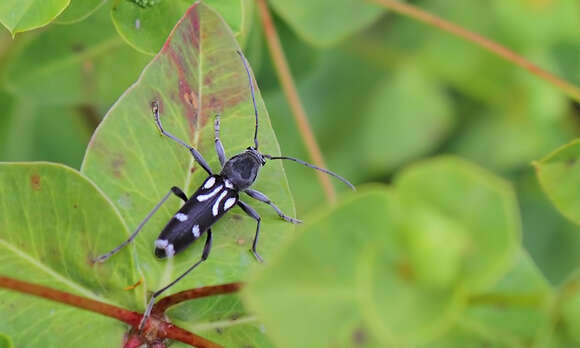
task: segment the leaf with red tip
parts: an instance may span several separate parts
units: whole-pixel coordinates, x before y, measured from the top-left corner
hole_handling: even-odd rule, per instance
[[[161,135],[154,122],[151,105],[155,101],[159,103],[161,119],[166,130],[198,149],[215,172],[220,171],[214,148],[213,123],[216,113],[221,115],[221,138],[228,156],[233,156],[253,144],[254,118],[248,79],[242,62],[237,52],[240,48],[224,20],[213,10],[204,4],[196,3],[177,24],[161,51],[145,69],[139,79],[116,103],[108,113],[91,140],[81,171],[95,181],[112,200],[132,230],[138,225],[172,186],[179,186],[190,196],[207,176],[184,147]],[[235,207],[213,227],[214,237],[212,251],[207,261],[166,293],[168,294],[190,288],[242,280],[247,269],[257,263],[249,251],[257,223]],[[148,223],[132,245],[121,251],[119,255],[134,253],[145,279],[140,291],[155,291],[170,282],[200,258],[204,241],[196,242],[171,260],[160,260],[153,255],[154,242],[162,229],[183,202],[172,196]],[[232,342],[226,335],[240,325],[257,325],[252,317],[247,317],[242,308],[235,310],[236,320],[225,319],[215,315],[212,308],[220,308],[215,299],[204,305],[208,309],[202,317],[196,300],[180,305],[178,323],[190,323],[191,327],[183,326],[203,336],[208,329],[214,336],[216,328],[227,325],[223,335],[218,335],[217,341]],[[281,163],[273,160],[263,168],[254,187],[266,194],[288,215],[294,215],[293,203]],[[262,215],[261,234],[258,250],[267,261],[271,253],[295,228],[282,220],[266,205],[242,196],[252,206]],[[260,94],[256,91],[260,122],[259,127],[260,150],[265,153],[278,154],[279,148]],[[121,243],[126,236],[112,229],[107,237],[111,245]],[[237,344],[253,344],[240,334]],[[236,299],[223,305],[223,311],[237,303]],[[118,259],[116,255],[106,262],[116,263]],[[145,305],[143,301],[137,309],[142,310]]]

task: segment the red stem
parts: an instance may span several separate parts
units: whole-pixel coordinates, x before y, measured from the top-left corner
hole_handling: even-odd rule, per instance
[[[219,285],[202,287],[194,289],[185,290],[160,299],[154,306],[152,312],[154,314],[163,314],[170,307],[181,302],[193,299],[211,296],[221,294],[233,293],[239,291],[244,283],[236,282],[234,283],[230,283]]]
[[[419,8],[401,1],[389,0],[366,0],[388,8],[396,12],[437,28],[462,38],[473,43],[522,68],[556,86],[570,97],[575,100],[580,102],[580,88],[552,74],[527,60],[521,56],[501,45],[483,36],[468,30],[448,21],[422,10]]]
[[[83,309],[117,319],[128,324],[134,328],[138,327],[142,317],[142,314],[98,301],[54,289],[39,285],[7,277],[0,276],[0,288],[4,288],[40,297]],[[146,326],[145,331],[155,325],[155,330],[159,339],[169,338],[174,339],[198,348],[221,348],[217,344],[171,324],[161,320],[152,320],[152,317]]]

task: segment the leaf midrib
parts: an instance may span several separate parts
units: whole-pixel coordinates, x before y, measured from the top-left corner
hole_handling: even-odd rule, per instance
[[[106,303],[111,304],[117,305],[117,304],[104,298],[98,296],[89,290],[63,276],[51,268],[40,262],[11,244],[4,240],[0,238],[0,245],[3,245],[4,247],[18,256],[23,260],[36,267],[48,275],[55,279],[61,283],[66,284],[70,288],[76,291],[86,297]]]

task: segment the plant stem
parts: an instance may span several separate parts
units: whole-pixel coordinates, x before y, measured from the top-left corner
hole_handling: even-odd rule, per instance
[[[433,26],[474,43],[479,46],[504,59],[527,70],[537,76],[556,86],[571,98],[580,102],[580,88],[552,74],[527,60],[521,56],[501,45],[476,33],[472,32],[452,23],[406,3],[393,0],[367,0],[392,10],[398,13],[412,18],[420,22]]]
[[[267,5],[265,0],[256,0],[258,5],[261,20],[269,50],[271,56],[279,79],[304,143],[311,159],[315,165],[322,168],[326,168],[323,157],[310,127],[307,116],[299,96],[289,67]],[[322,173],[317,171],[318,178],[324,190],[327,200],[332,203],[336,201],[336,193],[329,177]]]
[[[137,328],[142,318],[142,314],[98,301],[65,292],[40,285],[27,282],[7,277],[0,276],[0,288],[4,288],[40,297],[97,313],[113,318],[117,319],[128,324],[134,328]],[[183,329],[166,322],[159,320],[157,324],[158,332],[164,335],[160,339],[167,338],[174,339],[198,348],[221,348],[217,344]]]
[[[152,313],[162,314],[170,307],[181,302],[198,298],[206,297],[221,294],[233,293],[239,291],[244,284],[237,282],[213,286],[209,286],[186,290],[167,296],[159,300],[153,307]]]

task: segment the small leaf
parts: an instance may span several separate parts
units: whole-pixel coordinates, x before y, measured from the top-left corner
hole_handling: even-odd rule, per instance
[[[576,140],[559,148],[538,162],[534,162],[537,177],[544,191],[548,196],[552,202],[564,216],[580,225],[580,140]]]
[[[150,6],[140,6],[134,1],[119,1],[113,5],[111,14],[116,28],[120,35],[132,46],[140,52],[151,55],[156,54],[161,48],[175,24],[192,4],[193,0],[175,0],[171,1],[152,1]],[[221,14],[234,32],[239,33],[246,30],[242,27],[244,22],[250,22],[249,18],[242,18],[242,16],[252,13],[251,8],[247,8],[246,1],[213,0],[206,2]]]
[[[380,186],[373,186],[362,189],[311,220],[291,243],[264,268],[251,279],[242,294],[248,307],[259,315],[276,346],[283,347],[303,346],[306,341],[310,347],[351,346],[363,336],[365,341],[377,342],[377,346],[404,346],[426,341],[440,333],[452,324],[462,307],[465,298],[461,288],[430,289],[416,282],[405,245],[401,242],[405,232],[398,224],[407,217],[395,194]]]
[[[96,186],[77,172],[62,165],[46,163],[0,163],[0,274],[37,283],[108,303],[133,306],[144,298],[144,288],[132,292],[122,290],[139,279],[130,254],[125,254],[106,264],[93,265],[91,260],[101,250],[111,248],[115,242],[105,236],[112,230],[128,237],[128,230],[115,208]],[[12,291],[2,290],[0,294],[0,313],[11,313],[0,321],[0,331],[9,334],[17,347],[56,347],[78,342],[87,347],[119,346],[125,326],[115,320]],[[49,321],[51,330],[46,330]]]
[[[106,0],[71,0],[71,3],[68,7],[55,21],[55,23],[62,24],[72,24],[76,22],[84,20],[86,18],[94,12],[101,6],[105,4]]]
[[[395,185],[404,204],[412,208],[429,209],[455,222],[458,227],[452,230],[463,231],[456,237],[468,239],[467,248],[463,254],[462,277],[471,290],[477,290],[493,284],[511,265],[521,237],[520,224],[517,203],[512,189],[506,182],[460,159],[449,157],[443,157],[416,164],[399,174],[395,180]],[[434,256],[431,262],[439,262]],[[419,234],[411,238],[421,238]]]
[[[13,36],[17,33],[41,27],[49,23],[57,17],[69,4],[71,0],[2,0],[0,3],[0,22],[11,32]]]
[[[254,116],[248,80],[242,61],[236,51],[240,49],[230,29],[217,13],[202,3],[196,3],[179,22],[162,50],[145,69],[137,82],[118,100],[97,129],[88,148],[81,171],[96,182],[118,208],[131,229],[135,229],[172,186],[179,186],[190,196],[208,175],[193,160],[188,150],[170,139],[161,135],[155,124],[151,107],[153,101],[159,102],[161,120],[167,130],[199,150],[217,173],[220,167],[215,154],[213,122],[216,114],[221,114],[221,138],[228,156],[233,156],[253,144]],[[207,261],[169,290],[167,294],[190,288],[241,280],[250,266],[257,263],[249,251],[256,229],[256,221],[246,216],[239,208],[235,208],[212,228],[214,235],[212,250]],[[126,248],[118,254],[128,255],[134,249],[139,267],[145,276],[144,288],[150,291],[160,289],[181,274],[201,257],[203,245],[202,239],[170,260],[159,260],[154,255],[154,242],[165,225],[183,203],[177,198],[171,197],[146,225],[131,247]],[[253,201],[242,195],[242,199],[253,205],[262,217],[260,241],[257,249],[268,263],[272,251],[295,230],[293,225],[281,220],[269,206]],[[263,168],[254,188],[266,194],[287,214],[294,215],[293,203],[280,161],[271,161]],[[259,112],[259,147],[265,153],[278,154],[279,150],[265,107],[258,90],[255,91]],[[195,323],[196,312],[194,300],[182,305],[179,320]],[[109,240],[121,243],[126,236],[110,229]],[[212,328],[220,328],[228,322],[211,318],[218,321]],[[233,324],[248,322],[248,318],[244,315]],[[228,341],[228,337],[222,334],[221,340]],[[145,301],[136,308],[144,309]]]
[[[287,1],[285,0],[273,0],[269,2],[278,15],[279,15],[292,26],[295,31],[307,41],[318,46],[322,46],[326,47],[335,45],[345,38],[370,25],[383,13],[383,9],[378,6],[355,0],[341,0],[337,1],[327,0],[312,1],[304,0]]]
[[[4,136],[1,152],[3,160],[12,161],[28,161],[47,160],[66,164],[72,167],[79,167],[82,160],[83,153],[90,136],[88,126],[84,117],[78,109],[54,106],[40,107],[32,103],[18,100],[15,104],[11,113],[7,115],[6,132]]]

